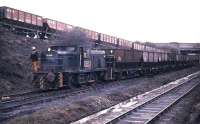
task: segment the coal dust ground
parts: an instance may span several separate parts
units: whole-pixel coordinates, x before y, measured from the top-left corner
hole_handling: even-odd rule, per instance
[[[161,74],[157,75],[153,77],[144,77],[127,80],[119,81],[110,83],[103,89],[95,89],[88,92],[79,94],[59,100],[53,101],[54,102],[45,103],[42,105],[33,106],[33,108],[36,107],[40,108],[35,112],[31,114],[15,118],[6,122],[8,124],[28,124],[26,123],[33,124],[46,124],[47,121],[48,123],[49,124],[64,124],[69,123],[76,120],[92,114],[123,101],[129,98],[145,92],[151,90],[169,82],[173,81],[177,79],[199,70],[199,68],[197,67],[192,67],[194,68],[190,68],[173,72]],[[118,84],[113,87],[112,84],[114,85],[116,82]]]

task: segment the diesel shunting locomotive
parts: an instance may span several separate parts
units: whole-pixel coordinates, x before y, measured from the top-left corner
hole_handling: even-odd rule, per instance
[[[77,46],[53,46],[48,49],[48,51],[45,51],[41,53],[40,64],[40,70],[36,73],[34,73],[34,78],[33,82],[41,88],[51,88],[67,86],[80,86],[80,84],[88,82],[93,82],[99,80],[104,80],[106,73],[105,51],[104,50],[94,49],[86,47],[80,46],[81,45]]]

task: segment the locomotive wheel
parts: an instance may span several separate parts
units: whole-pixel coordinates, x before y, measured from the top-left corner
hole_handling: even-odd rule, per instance
[[[67,86],[71,89],[73,89],[74,88],[73,83],[73,77],[74,76],[70,75],[69,74],[67,82]]]
[[[72,74],[74,75],[70,75],[69,78],[69,83],[68,84],[70,88],[73,88],[73,86],[76,87],[80,87],[79,80],[79,75],[77,74]]]
[[[75,87],[81,87],[80,82],[80,76],[81,75],[77,74],[75,75],[74,76],[74,83],[73,83]]]
[[[99,72],[97,78],[98,76],[98,80],[101,81],[105,81],[106,80],[105,73],[106,72]]]
[[[98,78],[97,79],[97,74],[95,73],[88,73],[87,76],[86,85],[90,86],[94,83],[97,82]]]
[[[92,78],[96,81],[94,82],[100,82],[99,76],[98,73],[94,73],[93,75],[94,77]]]
[[[117,76],[117,80],[122,80],[123,79],[122,72],[118,72]]]

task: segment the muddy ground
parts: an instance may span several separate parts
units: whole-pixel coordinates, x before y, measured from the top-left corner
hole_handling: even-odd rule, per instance
[[[31,114],[20,117],[15,118],[6,123],[11,124],[27,124],[25,123],[34,124],[45,124],[48,120],[48,124],[66,124],[99,111],[106,108],[132,97],[145,92],[153,89],[181,77],[188,75],[188,74],[193,72],[199,70],[199,68],[189,68],[191,69],[186,69],[174,72],[162,74],[152,77],[146,77],[128,80],[120,81],[120,83],[118,82],[112,82],[118,84],[117,86],[113,87],[108,84],[108,86],[103,89],[93,90],[95,91],[90,91],[90,93],[78,94],[78,95],[67,98],[49,103],[45,103],[46,107],[42,108]]]

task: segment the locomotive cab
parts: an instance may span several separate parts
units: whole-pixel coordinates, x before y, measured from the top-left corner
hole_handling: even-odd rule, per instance
[[[78,61],[77,60],[79,59],[77,53],[76,48],[73,46],[68,47],[62,46],[53,46],[49,48],[49,51],[42,52],[41,55],[41,70],[39,71],[46,72],[52,71],[57,72],[68,72],[77,70],[78,65]]]

